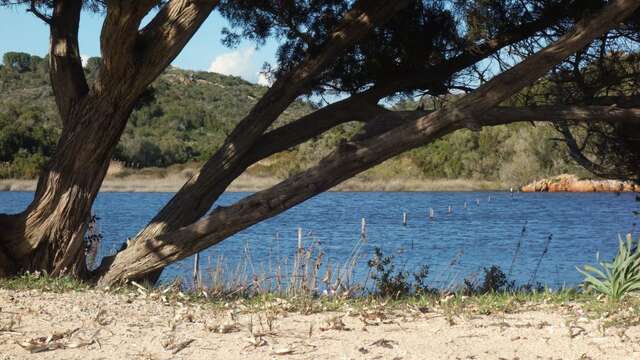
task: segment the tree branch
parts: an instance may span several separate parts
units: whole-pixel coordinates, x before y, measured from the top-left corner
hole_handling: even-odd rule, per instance
[[[474,92],[465,96],[448,107],[421,117],[412,122],[395,128],[381,134],[336,150],[317,165],[270,188],[256,193],[229,207],[216,209],[212,214],[192,224],[171,232],[138,241],[112,258],[107,259],[101,269],[100,283],[109,283],[137,277],[160,269],[167,264],[181,259],[215,244],[231,235],[260,221],[282,212],[332,187],[364,170],[405,151],[428,143],[446,134],[472,123],[479,127],[483,125],[482,114],[503,101],[511,94],[515,93],[536,80],[568,56],[635,11],[640,5],[636,0],[618,0],[601,11],[596,17],[579,22],[571,33],[564,36],[555,43],[535,54],[484,84]],[[502,121],[498,119],[485,120],[492,125]],[[479,118],[470,120],[474,116]]]
[[[50,77],[57,105],[64,125],[66,125],[67,119],[73,105],[88,93],[89,89],[85,78],[79,51],[78,38],[79,23],[82,6],[82,0],[56,0],[54,4],[53,12],[50,24],[51,41],[50,50]]]
[[[147,26],[140,31],[140,40],[138,44],[139,57],[138,66],[143,71],[142,76],[145,83],[149,84],[173,61],[219,3],[219,0],[169,0]]]
[[[152,237],[164,231],[172,230],[191,223],[201,217],[231,182],[246,163],[243,157],[255,144],[263,133],[298,96],[313,83],[316,76],[341,54],[343,50],[364,36],[374,27],[384,22],[394,13],[408,4],[409,0],[393,1],[378,0],[372,1],[359,0],[344,16],[341,22],[328,37],[327,41],[312,50],[300,64],[281,76],[276,81],[245,118],[241,120],[219,150],[204,164],[199,173],[193,176],[154,218],[147,227],[137,235],[136,239]]]
[[[97,82],[99,91],[107,89],[127,96],[133,102],[146,88],[176,57],[218,4],[219,0],[171,0],[166,3],[149,23],[143,29],[139,30],[140,23],[146,14],[159,2],[155,0],[146,0],[131,2],[112,0],[109,5],[101,37],[101,48],[103,55],[103,69]]]
[[[37,9],[36,2],[36,0],[31,0],[29,9],[27,9],[27,12],[31,12],[33,14],[38,18],[44,22],[49,25],[51,25],[52,21],[51,17],[45,15]]]
[[[138,41],[138,29],[144,17],[159,1],[156,0],[123,1],[117,0],[108,0],[107,5],[106,16],[101,30],[100,41],[102,64],[100,75],[93,87],[99,95],[110,85],[122,83],[123,79],[128,82],[131,76],[130,71],[135,68],[136,54],[135,47]]]

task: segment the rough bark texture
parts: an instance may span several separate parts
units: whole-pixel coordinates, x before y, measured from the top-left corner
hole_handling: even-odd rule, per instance
[[[83,241],[85,224],[90,214],[91,207],[106,173],[112,154],[139,95],[177,55],[217,4],[217,1],[170,0],[143,30],[137,30],[143,18],[158,1],[146,0],[133,2],[109,1],[101,41],[105,63],[99,78],[90,91],[86,82],[79,53],[77,38],[82,0],[59,0],[54,2],[52,18],[48,21],[51,29],[50,74],[54,93],[63,125],[63,130],[54,155],[41,174],[33,201],[23,213],[12,215],[0,215],[0,277],[27,270],[44,270],[53,275],[70,274],[80,277],[87,277]]]
[[[579,50],[618,22],[633,13],[640,5],[637,1],[623,0],[611,4],[596,16],[578,23],[573,31],[548,47],[531,56],[511,69],[499,75],[445,109],[420,117],[416,120],[362,141],[346,144],[324,159],[319,165],[290,178],[272,188],[254,194],[229,207],[219,208],[201,220],[172,232],[139,241],[107,261],[104,265],[99,282],[106,284],[139,277],[155,271],[172,262],[179,260],[208,247],[239,231],[267,218],[275,215],[330,188],[364,170],[400,153],[425,144],[455,130],[466,127],[474,129],[481,128],[486,112],[526,86],[532,83],[569,55]],[[501,119],[491,119],[486,122],[491,124],[500,123]]]
[[[66,273],[82,276],[84,271],[83,243],[84,225],[90,213],[91,206],[104,177],[116,143],[129,115],[131,107],[122,109],[106,105],[99,100],[91,97],[87,97],[70,109],[62,135],[57,147],[57,154],[48,164],[40,176],[34,199],[30,205],[23,213],[11,216],[10,231],[3,231],[0,237],[4,247],[15,261],[19,270],[46,270],[55,275]]]
[[[325,43],[321,45],[298,66],[277,80],[253,108],[249,114],[236,126],[223,145],[203,166],[199,173],[195,174],[135,238],[134,243],[178,228],[194,222],[207,212],[213,203],[234,179],[249,165],[243,156],[249,151],[264,132],[280,115],[309,85],[317,75],[347,47],[366,35],[374,26],[385,21],[395,12],[408,4],[407,0],[388,2],[390,1],[358,1],[345,16],[341,24],[334,30]],[[160,273],[156,273],[151,276],[152,282]]]
[[[350,121],[364,121],[368,123],[378,123],[379,108],[376,104],[383,98],[403,90],[439,86],[454,74],[505,47],[526,38],[547,27],[559,18],[561,13],[552,6],[538,19],[505,32],[479,45],[467,49],[456,57],[433,65],[428,70],[396,76],[376,84],[373,88],[342,101],[330,105],[281,128],[269,132],[257,138],[251,147],[242,155],[236,156],[235,160],[227,162],[223,167],[217,166],[216,155],[205,165],[198,175],[194,176],[150,222],[135,238],[134,241],[148,239],[190,224],[202,217],[231,182],[252,164],[273,154],[290,148],[321,134],[337,125]],[[155,283],[162,269],[149,275],[144,279]],[[249,116],[245,121],[253,121]],[[199,206],[193,206],[195,200]]]
[[[130,247],[105,260],[92,277],[102,284],[142,278],[156,278],[164,266],[198,252],[258,222],[282,212],[395,155],[430,142],[454,130],[523,121],[582,121],[594,119],[609,121],[639,121],[640,110],[614,107],[550,107],[531,109],[494,108],[510,96],[532,83],[569,55],[578,51],[640,6],[638,0],[617,0],[593,17],[578,23],[574,31],[441,110],[432,113],[414,112],[393,113],[376,105],[379,99],[399,91],[434,86],[499,49],[529,36],[553,23],[556,19],[543,18],[468,50],[460,55],[424,71],[381,82],[363,93],[329,106],[278,129],[266,131],[293,100],[305,92],[318,74],[346,48],[358,40],[409,1],[357,1],[327,40],[313,49],[299,65],[280,78],[234,130],[221,148],[138,235]],[[216,5],[217,1],[191,0],[169,0],[144,28],[139,29],[141,20],[157,1],[108,1],[101,41],[104,63],[97,80],[90,90],[83,75],[77,41],[81,0],[56,0],[51,20],[51,76],[56,100],[64,125],[57,152],[40,177],[34,200],[24,212],[16,215],[0,215],[0,277],[24,270],[46,270],[55,275],[66,273],[87,277],[83,249],[84,225],[107,169],[110,158],[137,98],[177,55]],[[265,157],[293,146],[346,121],[367,121],[364,131],[341,145],[317,165],[273,187],[250,196],[229,207],[218,208],[208,216],[201,218],[227,186],[250,165]]]

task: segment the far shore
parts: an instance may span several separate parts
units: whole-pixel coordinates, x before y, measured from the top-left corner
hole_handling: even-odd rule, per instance
[[[402,178],[380,179],[372,179],[365,177],[355,177],[331,189],[331,191],[352,191],[356,192],[379,191],[389,192],[404,191],[495,191],[509,190],[509,186],[499,182],[464,179],[412,179]],[[177,192],[188,179],[178,174],[173,174],[163,177],[138,176],[116,177],[112,176],[105,179],[101,188],[101,192]],[[266,189],[283,180],[273,177],[263,177],[242,175],[231,184],[228,191],[233,192],[254,192]],[[0,179],[0,191],[35,191],[37,180],[13,179]]]

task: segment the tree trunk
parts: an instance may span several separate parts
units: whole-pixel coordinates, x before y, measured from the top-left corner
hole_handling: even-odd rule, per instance
[[[105,259],[96,275],[100,284],[108,284],[143,277],[162,269],[166,265],[184,258],[219,242],[231,235],[258,222],[282,212],[393,156],[418,146],[424,145],[450,132],[465,127],[478,130],[484,124],[483,117],[491,109],[541,77],[568,56],[585,46],[612,26],[635,11],[640,5],[636,0],[620,0],[611,4],[594,17],[581,20],[573,30],[554,43],[527,58],[510,69],[494,77],[472,93],[465,96],[445,108],[383,133],[357,142],[346,143],[314,167],[288,179],[271,188],[254,194],[229,207],[218,208],[213,213],[198,221],[175,231],[136,241],[132,246],[112,257]],[[223,172],[227,166],[220,166],[217,173]],[[190,191],[194,184],[188,183],[185,187]],[[192,197],[193,202],[202,198]]]
[[[90,215],[91,207],[106,173],[113,152],[131,110],[131,106],[125,107],[114,106],[118,102],[109,102],[89,96],[73,106],[68,116],[64,121],[65,125],[54,156],[44,169],[39,179],[34,199],[28,208],[21,214],[0,216],[0,274],[9,275],[24,271],[45,271],[53,275],[67,274],[83,278],[87,275],[83,242],[85,225]],[[4,257],[13,260],[5,262]]]

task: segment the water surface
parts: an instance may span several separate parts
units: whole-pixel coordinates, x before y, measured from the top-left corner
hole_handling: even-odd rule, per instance
[[[394,254],[399,267],[411,270],[422,264],[429,264],[431,283],[440,286],[459,282],[486,267],[495,264],[500,266],[508,273],[519,241],[521,245],[511,276],[521,283],[531,281],[538,263],[541,262],[534,280],[550,286],[575,285],[582,279],[574,267],[594,262],[597,251],[605,258],[612,258],[617,248],[618,236],[635,230],[633,211],[638,207],[633,194],[591,193],[534,193],[513,195],[502,192],[332,192],[322,194],[275,217],[243,231],[202,253],[202,267],[212,265],[220,254],[231,268],[250,253],[253,267],[270,267],[275,259],[292,254],[297,245],[297,227],[303,228],[305,245],[315,242],[325,251],[325,262],[341,263],[346,260],[360,237],[361,218],[365,218],[367,225],[367,243],[362,249],[364,254],[357,273],[362,278],[366,273],[366,262],[377,245],[387,254]],[[101,254],[114,252],[128,237],[133,237],[171,197],[172,193],[100,193],[93,210],[100,217],[99,226],[105,238]],[[34,194],[25,192],[0,192],[0,212],[15,212],[25,208]],[[178,276],[189,276],[193,260],[186,259],[169,267],[162,276],[166,280]],[[225,193],[219,201],[219,205],[229,205],[248,193]],[[408,213],[408,225],[402,226],[402,212]],[[547,240],[549,248],[540,262]],[[433,209],[434,219],[429,219],[429,209]],[[453,213],[447,213],[450,205]]]

